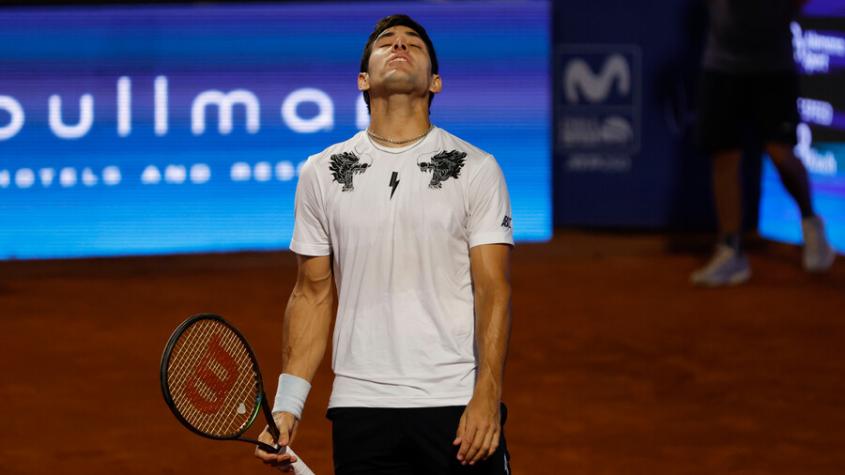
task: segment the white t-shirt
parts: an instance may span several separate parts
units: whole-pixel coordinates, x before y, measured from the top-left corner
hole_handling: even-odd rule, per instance
[[[495,159],[489,154],[436,127],[423,140],[403,148],[386,148],[373,143],[364,131],[309,158],[301,170],[295,198],[295,225],[290,249],[298,254],[312,256],[331,255],[339,298],[333,341],[333,367],[335,378],[329,407],[428,407],[466,404],[472,396],[477,364],[474,348],[474,302],[470,269],[469,248],[479,245],[497,243],[513,244],[510,200],[503,175]]]

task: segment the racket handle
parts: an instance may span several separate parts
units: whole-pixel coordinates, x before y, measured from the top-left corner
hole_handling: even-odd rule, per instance
[[[258,446],[261,450],[270,454],[276,454],[282,451],[284,449],[283,448],[277,445],[275,447],[259,441],[257,443]]]
[[[298,460],[290,465],[294,468],[294,475],[316,475],[293,450],[291,447],[271,446],[262,442],[257,442],[260,449],[268,453],[287,453]]]
[[[314,473],[294,451],[289,447],[287,447],[287,453],[295,457],[296,455],[297,461],[292,464],[294,471],[295,475],[315,475]]]

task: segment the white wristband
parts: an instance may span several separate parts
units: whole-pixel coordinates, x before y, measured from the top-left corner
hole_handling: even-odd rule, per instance
[[[297,419],[301,419],[303,408],[309,392],[311,388],[311,384],[306,380],[297,376],[283,373],[279,376],[279,380],[276,395],[272,412],[288,412],[296,416]]]

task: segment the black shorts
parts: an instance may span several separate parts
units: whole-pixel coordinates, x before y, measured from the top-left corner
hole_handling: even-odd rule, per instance
[[[799,80],[797,74],[790,72],[743,74],[733,74],[705,70],[701,75],[698,90],[698,108],[697,141],[704,151],[710,153],[759,145],[771,142],[792,145],[796,144],[796,128],[799,122],[797,103],[799,91]]]
[[[333,456],[335,475],[396,475],[463,474],[510,475],[509,457],[504,436],[504,425],[507,418],[507,409],[503,404],[501,410],[502,430],[498,449],[489,459],[470,465],[461,465],[457,458],[458,447],[452,445],[465,406],[423,408],[333,408],[328,410],[327,416],[332,422]]]

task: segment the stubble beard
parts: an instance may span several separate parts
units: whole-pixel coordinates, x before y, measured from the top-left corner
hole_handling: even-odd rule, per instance
[[[393,73],[386,76],[380,89],[388,95],[399,94],[411,94],[417,91],[424,95],[427,93],[427,88],[419,83],[419,79],[415,74],[403,71],[393,71]]]

